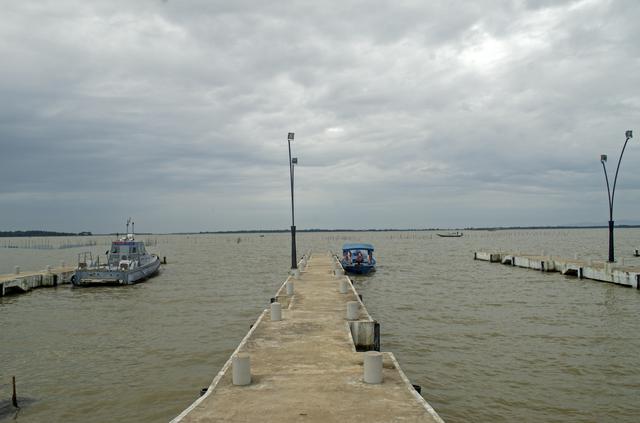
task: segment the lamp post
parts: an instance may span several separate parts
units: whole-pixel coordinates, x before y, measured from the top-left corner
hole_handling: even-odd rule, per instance
[[[289,154],[290,179],[291,191],[291,206],[292,214],[291,237],[291,269],[297,269],[296,246],[296,228],[295,224],[294,203],[294,165],[297,164],[297,158],[291,158],[291,143],[294,139],[294,133],[289,132],[287,137]]]
[[[613,209],[613,205],[618,174],[622,158],[628,142],[632,137],[632,131],[628,129],[625,133],[626,139],[618,161],[613,184],[613,189],[610,189],[607,170],[605,164],[607,160],[607,155],[603,154],[601,155],[600,160],[604,171],[607,189],[609,204],[609,238],[608,261],[611,263],[615,261],[614,254],[614,232]]]

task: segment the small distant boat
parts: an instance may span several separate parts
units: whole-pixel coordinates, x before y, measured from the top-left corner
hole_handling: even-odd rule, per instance
[[[436,234],[440,237],[462,237],[464,233],[460,232],[449,232],[447,233],[438,233]]]
[[[345,272],[353,274],[368,274],[371,272],[376,270],[376,260],[373,256],[374,247],[370,244],[359,243],[355,244],[348,243],[350,244],[344,244],[342,248],[343,255],[341,260],[341,264],[345,271]]]
[[[135,240],[133,228],[133,223],[130,219],[127,223],[127,234],[118,240],[112,242],[111,247],[108,252],[107,263],[101,264],[99,258],[94,261],[90,252],[78,254],[78,266],[70,281],[75,286],[120,285],[134,284],[157,274],[160,264],[160,258],[153,254],[149,254],[146,250],[144,242]],[[128,234],[130,222],[133,230]]]

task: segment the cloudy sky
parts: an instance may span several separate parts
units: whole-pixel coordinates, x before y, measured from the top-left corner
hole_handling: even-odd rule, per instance
[[[139,231],[165,232],[289,227],[291,220],[287,133],[294,132],[297,228],[406,228],[607,223],[608,207],[600,153],[608,154],[611,179],[628,129],[638,130],[625,151],[616,193],[615,221],[640,220],[640,3],[634,0],[530,1],[298,1],[27,0],[2,2],[0,29],[0,230],[37,229],[103,232],[121,230],[130,215]]]

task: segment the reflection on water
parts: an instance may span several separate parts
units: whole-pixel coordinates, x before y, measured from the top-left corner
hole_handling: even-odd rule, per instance
[[[545,252],[561,256],[606,257],[607,233],[603,230],[561,230],[466,232],[464,238],[439,238],[430,232],[380,233],[299,234],[300,251],[311,247],[318,255],[329,249],[337,251],[344,241],[372,242],[376,247],[378,270],[373,276],[354,278],[371,315],[381,322],[383,350],[393,351],[412,382],[423,386],[423,394],[447,422],[494,421],[636,422],[639,414],[640,371],[635,356],[640,349],[640,330],[636,321],[640,310],[640,290],[472,260],[474,249]],[[209,384],[285,277],[289,263],[289,237],[285,234],[265,235],[231,235],[155,236],[152,251],[169,259],[157,278],[131,287],[74,289],[63,286],[0,299],[0,402],[11,397],[6,383],[16,374],[19,393],[34,400],[18,413],[16,421],[111,421],[150,422],[170,420],[193,401],[201,388]],[[0,273],[11,272],[16,264],[25,270],[74,261],[79,248],[41,250],[15,249],[0,251]],[[616,230],[617,253],[628,258],[640,240],[638,229]],[[95,237],[94,254],[103,254],[109,238]]]

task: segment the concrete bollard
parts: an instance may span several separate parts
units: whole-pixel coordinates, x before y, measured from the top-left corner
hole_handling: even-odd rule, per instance
[[[238,353],[233,357],[232,366],[232,381],[234,385],[249,385],[251,382],[251,374],[250,357],[248,353]]]
[[[359,309],[360,303],[356,301],[351,301],[347,302],[347,320],[357,320],[359,316]]]
[[[281,319],[281,304],[278,302],[274,302],[272,303],[271,304],[271,321],[280,321]]]
[[[19,266],[15,266],[14,271],[15,269],[15,274],[20,274],[20,268]]]
[[[364,353],[364,382],[370,384],[378,384],[382,383],[383,379],[383,354],[379,352],[373,351],[369,351]]]
[[[345,277],[340,280],[340,293],[342,294],[346,294],[349,290],[349,285]]]
[[[292,296],[294,292],[294,285],[293,281],[290,280],[286,282],[286,292],[288,296]]]

